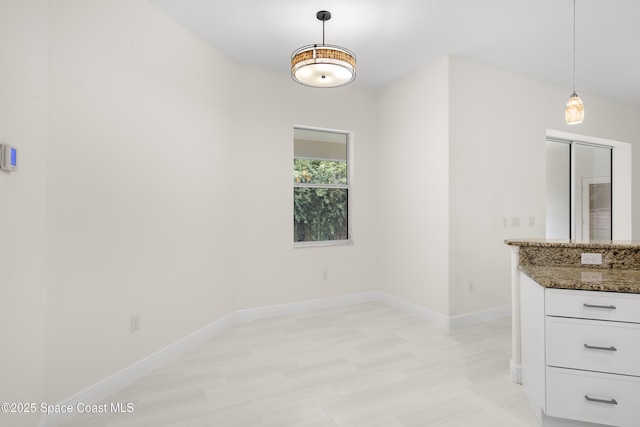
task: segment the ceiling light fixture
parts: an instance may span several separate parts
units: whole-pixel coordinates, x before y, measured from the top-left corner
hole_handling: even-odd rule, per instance
[[[356,57],[354,53],[343,47],[325,44],[325,22],[331,18],[331,13],[327,11],[319,11],[316,15],[317,19],[322,21],[323,29],[322,45],[315,44],[302,47],[293,52],[291,59],[291,74],[293,79],[302,85],[321,88],[327,88],[343,86],[352,82],[356,76]]]
[[[584,106],[582,101],[575,91],[575,73],[576,65],[575,67],[576,47],[575,49],[576,41],[575,43],[576,35],[575,0],[574,0],[573,9],[573,92],[566,105],[565,118],[567,124],[579,124],[583,122],[584,118]]]

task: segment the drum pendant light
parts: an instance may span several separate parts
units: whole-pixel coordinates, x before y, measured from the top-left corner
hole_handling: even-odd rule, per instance
[[[348,49],[338,46],[325,44],[325,22],[331,18],[331,13],[327,11],[319,11],[316,15],[317,19],[322,21],[323,29],[322,45],[308,45],[295,50],[291,57],[291,73],[293,80],[302,85],[320,88],[328,88],[344,86],[352,82],[356,76],[356,55]]]

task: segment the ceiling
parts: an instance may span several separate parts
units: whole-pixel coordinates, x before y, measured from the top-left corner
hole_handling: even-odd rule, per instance
[[[382,88],[420,68],[447,55],[455,55],[486,65],[566,88],[568,98],[572,91],[573,45],[573,0],[149,0],[152,4],[232,60],[238,63],[289,75],[291,52],[304,45],[322,43],[322,24],[315,16],[318,10],[329,10],[333,16],[326,24],[326,43],[344,46],[356,53],[358,60],[357,78],[353,85],[374,90]],[[589,96],[596,96],[640,106],[640,81],[637,77],[640,66],[640,0],[576,0],[576,90],[587,105]]]

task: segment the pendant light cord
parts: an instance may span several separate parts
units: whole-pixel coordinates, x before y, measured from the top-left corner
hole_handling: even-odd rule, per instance
[[[575,79],[576,71],[576,0],[574,0],[573,3],[573,91],[575,94],[575,83],[576,77]]]

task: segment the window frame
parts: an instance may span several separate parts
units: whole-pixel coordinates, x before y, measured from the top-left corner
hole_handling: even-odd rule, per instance
[[[353,213],[352,196],[353,186],[352,173],[353,167],[352,162],[353,136],[352,132],[340,130],[314,127],[293,125],[294,136],[293,140],[295,148],[295,130],[303,130],[344,135],[346,139],[346,145],[345,149],[346,153],[346,184],[293,183],[291,204],[292,210],[292,220],[295,220],[295,210],[293,195],[296,188],[314,188],[345,189],[347,192],[347,239],[333,240],[303,241],[295,241],[295,222],[292,230],[293,234],[293,244],[294,248],[324,247],[329,246],[341,246],[353,244],[353,234],[352,223]],[[323,158],[311,157],[296,157],[294,148],[291,166],[296,159],[317,160],[328,160]]]

